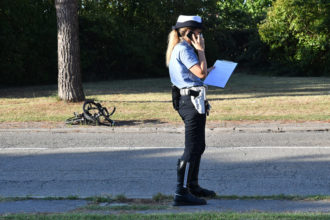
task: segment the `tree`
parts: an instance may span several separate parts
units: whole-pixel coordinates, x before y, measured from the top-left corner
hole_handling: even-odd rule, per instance
[[[329,1],[323,0],[311,0],[307,1],[303,0],[277,0],[269,11],[265,20],[259,27],[259,32],[261,39],[269,45],[272,50],[272,59],[281,63],[285,63],[295,67],[300,71],[300,75],[304,74],[313,75],[329,74],[330,52],[329,28],[330,22],[330,5]]]
[[[67,101],[74,102],[83,101],[85,97],[83,90],[81,77],[80,66],[80,54],[79,41],[78,14],[78,0],[55,0],[55,4],[57,17],[58,41],[58,95],[62,100]]]

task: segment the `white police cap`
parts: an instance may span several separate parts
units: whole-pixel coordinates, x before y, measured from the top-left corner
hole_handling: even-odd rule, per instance
[[[202,29],[203,27],[202,22],[202,18],[199,16],[194,16],[180,15],[178,18],[178,19],[175,26],[171,27],[174,29],[178,29],[184,27],[189,27]]]

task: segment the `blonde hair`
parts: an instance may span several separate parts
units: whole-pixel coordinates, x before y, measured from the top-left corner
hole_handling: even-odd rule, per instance
[[[168,38],[168,44],[166,54],[166,65],[168,68],[171,56],[173,50],[176,45],[177,44],[183,39],[187,32],[188,31],[192,30],[191,29],[187,27],[185,27],[177,30],[173,30],[169,33]],[[180,38],[178,33],[180,33]]]

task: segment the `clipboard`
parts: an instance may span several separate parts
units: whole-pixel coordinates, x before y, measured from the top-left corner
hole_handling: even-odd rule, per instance
[[[215,67],[208,75],[206,79],[204,80],[204,84],[218,87],[223,88],[225,88],[226,85],[233,72],[237,65],[237,63],[231,61],[221,60],[217,60],[214,65]]]

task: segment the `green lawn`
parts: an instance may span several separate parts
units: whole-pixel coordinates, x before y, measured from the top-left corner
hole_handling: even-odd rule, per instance
[[[264,121],[330,121],[330,78],[306,78],[272,77],[239,74],[235,74],[230,80],[225,89],[210,87],[208,95],[212,108],[208,121],[239,121],[243,120]],[[160,78],[156,79],[123,80],[88,83],[84,84],[85,93],[88,99],[95,99],[101,102],[106,107],[116,106],[117,110],[112,118],[119,122],[144,122],[165,123],[180,122],[181,120],[177,113],[172,109],[169,78]],[[0,88],[0,122],[36,122],[40,121],[51,122],[61,122],[73,115],[73,112],[82,113],[82,103],[66,103],[57,99],[57,85],[46,86],[11,88]]]

